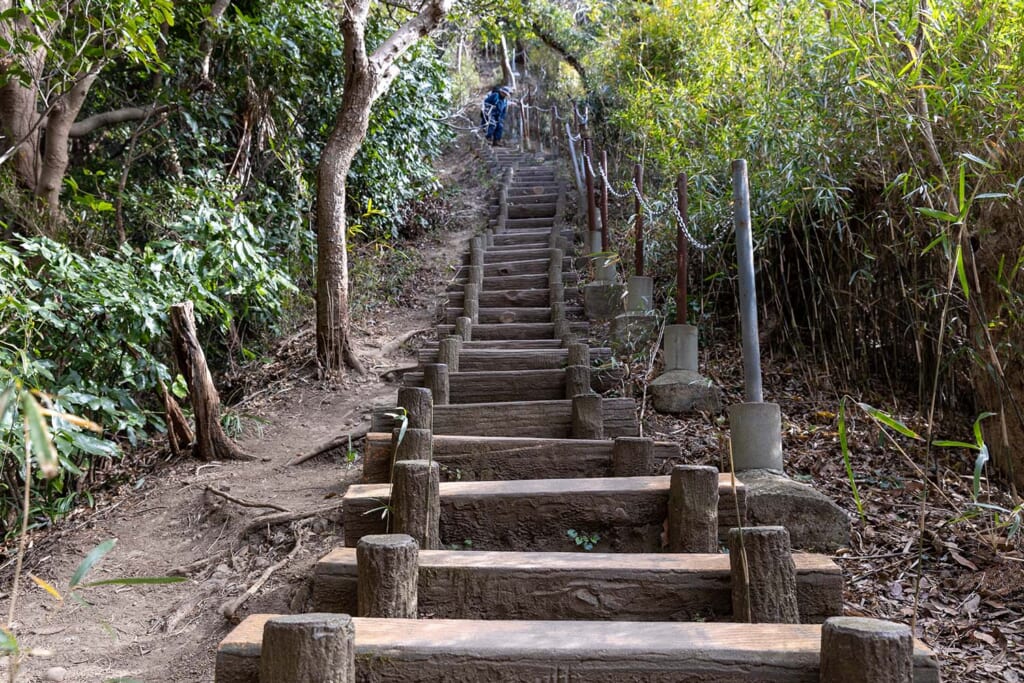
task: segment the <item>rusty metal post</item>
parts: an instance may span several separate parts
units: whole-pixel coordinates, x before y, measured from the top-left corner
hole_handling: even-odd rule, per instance
[[[688,221],[688,200],[687,177],[686,173],[680,173],[677,179],[677,200],[680,217],[682,222],[677,228],[677,265],[676,324],[685,325],[687,320],[687,292],[688,270],[688,243],[687,232],[689,228]]]
[[[609,191],[608,185],[609,173],[607,155],[607,151],[602,149],[601,158],[602,186],[601,187],[601,208],[600,206],[601,217],[602,251],[606,252],[610,251],[609,209],[608,211]]]
[[[644,215],[641,200],[643,189],[643,166],[638,162],[634,167],[635,203],[635,276],[644,276]]]

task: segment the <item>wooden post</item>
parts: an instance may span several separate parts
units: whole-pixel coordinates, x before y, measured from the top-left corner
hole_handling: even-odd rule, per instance
[[[670,486],[668,544],[669,552],[682,553],[718,553],[718,530],[719,472],[714,466],[677,465],[672,469]]]
[[[676,304],[676,324],[685,325],[687,321],[687,308],[688,254],[688,239],[686,234],[689,229],[687,175],[681,172],[677,179],[677,200],[679,212],[683,222],[677,229],[677,281]]]
[[[601,170],[603,174],[602,178],[601,195],[601,207],[600,205],[601,219],[602,251],[607,252],[610,250],[609,209],[608,211],[609,193],[608,182],[609,176],[607,154],[606,150],[602,150],[601,155]]]
[[[588,344],[577,342],[568,346],[568,366],[579,365],[591,367],[590,348]]]
[[[591,375],[589,365],[569,365],[566,369],[566,398],[571,399],[579,395],[592,393],[591,382]]]
[[[474,247],[470,252],[470,266],[483,266],[484,262],[484,251],[482,247]]]
[[[562,250],[557,249],[549,249],[549,263],[548,276],[549,286],[553,284],[563,284],[563,260],[564,256]]]
[[[394,455],[393,459],[395,462],[405,460],[430,460],[432,455],[432,430],[408,427],[399,442],[400,428],[392,429],[392,443]]]
[[[355,633],[351,616],[342,614],[307,613],[273,617],[264,626],[260,660],[259,682],[264,683],[351,683],[356,682],[355,661]]]
[[[439,342],[438,362],[447,365],[451,373],[459,372],[459,359],[462,347],[462,337],[451,335]]]
[[[171,305],[170,320],[172,347],[178,368],[186,381],[193,410],[195,426],[192,454],[202,461],[221,460],[254,460],[252,456],[245,454],[224,432],[220,423],[220,400],[198,338],[194,314],[194,303],[189,301]]]
[[[447,405],[450,401],[450,390],[449,369],[447,365],[439,363],[423,364],[423,374],[425,387],[431,391],[435,405]]]
[[[421,549],[438,549],[440,545],[439,538],[440,501],[439,494],[439,466],[437,462],[418,460],[396,462],[394,466],[394,477],[390,502],[392,508],[394,532],[407,534],[413,538]]]
[[[456,335],[461,337],[463,341],[467,342],[472,340],[472,320],[467,317],[463,316],[456,319],[455,328]]]
[[[408,428],[432,430],[433,400],[431,391],[423,387],[401,387],[398,391],[398,406],[405,409],[408,421]]]
[[[484,248],[493,246],[494,242],[493,241],[494,233],[494,229],[488,228],[483,231],[484,244]]]
[[[483,266],[471,266],[467,266],[467,284],[473,284],[478,286],[482,291],[484,273],[483,272]]]
[[[560,302],[564,303],[565,299],[564,292],[564,283],[554,283],[549,285],[549,305]]]
[[[649,476],[654,471],[653,458],[654,442],[652,438],[638,437],[619,437],[614,440],[612,455],[612,462],[611,473],[613,477]]]
[[[644,261],[645,257],[644,252],[645,247],[644,240],[644,209],[641,200],[643,189],[643,168],[641,164],[637,163],[634,168],[634,176],[635,192],[634,196],[635,216],[635,275],[640,276],[644,276]]]
[[[561,301],[557,301],[550,303],[551,317],[552,322],[562,319],[565,319],[565,304]]]
[[[554,329],[554,338],[566,342],[567,339],[572,336],[571,327],[566,319],[563,318],[558,320],[553,321]]]
[[[469,318],[476,325],[479,321],[479,295],[480,289],[478,285],[471,283],[464,285],[463,315]]]
[[[821,630],[820,683],[859,683],[863,681],[874,683],[913,683],[913,640],[910,628],[902,624],[863,617],[832,617],[825,621]]]
[[[413,537],[404,534],[364,535],[357,543],[357,587],[358,617],[415,619],[418,615],[418,547]]]
[[[799,623],[795,566],[793,561],[789,533],[784,527],[769,526],[729,530],[729,548],[732,590],[733,621],[751,623]]]
[[[571,424],[572,438],[583,439],[604,439],[603,422],[603,412],[602,397],[594,393],[576,395],[572,398],[571,417]]]

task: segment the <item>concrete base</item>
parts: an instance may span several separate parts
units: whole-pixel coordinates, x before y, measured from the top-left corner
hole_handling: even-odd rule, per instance
[[[765,402],[761,403],[738,403],[729,406],[729,422],[732,445],[733,465],[737,472],[759,469],[773,470],[782,474],[783,462],[781,431],[781,412],[779,404]]]
[[[655,340],[660,322],[658,316],[637,312],[628,312],[617,316],[613,319],[611,327],[612,345],[617,352],[631,353],[640,351]]]
[[[588,320],[611,320],[624,311],[624,299],[625,290],[623,285],[609,282],[592,282],[584,285],[584,310]]]
[[[834,551],[838,547],[848,546],[850,542],[850,519],[847,513],[829,498],[813,487],[795,481],[782,474],[768,470],[749,470],[738,473],[747,488],[747,510],[749,522],[754,525],[763,526],[783,525],[788,529],[794,548]]]
[[[649,384],[655,410],[665,413],[683,413],[704,412],[719,413],[722,409],[721,390],[707,378],[694,371],[688,370],[673,370],[662,375]]]

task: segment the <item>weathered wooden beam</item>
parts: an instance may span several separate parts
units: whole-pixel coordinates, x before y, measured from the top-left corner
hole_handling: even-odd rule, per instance
[[[459,352],[459,370],[465,372],[493,370],[498,371],[565,368],[568,363],[569,352],[566,348],[523,350],[482,349],[472,349],[465,347]],[[427,347],[417,350],[417,359],[420,364],[438,362],[438,350]],[[589,349],[590,359],[602,364],[608,362],[611,357],[611,349],[604,347]]]
[[[551,323],[491,323],[487,324],[472,325],[472,339],[477,341],[506,340],[548,339],[554,338],[555,326]],[[588,322],[574,322],[569,324],[571,331],[575,334],[586,334],[589,329]],[[439,337],[444,337],[454,334],[454,326],[446,324],[441,324],[436,327]]]
[[[504,290],[541,289],[548,288],[548,279],[546,268],[543,273],[534,273],[522,275],[508,275],[487,277],[483,278],[483,288],[482,293],[487,291]],[[450,292],[462,292],[467,280],[463,276],[455,279],[445,288]],[[567,287],[575,287],[578,282],[578,274],[574,272],[567,272],[562,275]]]

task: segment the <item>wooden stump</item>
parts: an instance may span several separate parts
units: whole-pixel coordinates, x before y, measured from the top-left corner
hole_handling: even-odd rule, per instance
[[[863,681],[874,683],[911,683],[913,679],[913,640],[910,628],[904,625],[870,618],[852,617],[834,617],[827,620],[822,627],[820,677],[821,683],[859,683]]]
[[[485,253],[482,247],[471,249],[470,256],[470,265],[475,267],[477,266],[482,267],[484,264],[484,255]]]
[[[449,369],[447,365],[439,363],[423,364],[424,385],[431,391],[435,405],[447,405],[450,401],[450,386]]]
[[[392,442],[395,462],[406,460],[430,460],[432,455],[432,446],[433,440],[431,430],[419,428],[407,428],[399,442],[400,429],[396,428],[392,432]]]
[[[309,613],[275,617],[265,623],[260,658],[260,683],[355,683],[355,633],[351,617],[344,614]]]
[[[450,373],[454,373],[459,372],[459,358],[462,347],[462,339],[458,336],[452,335],[440,341],[438,351],[438,362],[447,365]]]
[[[456,335],[461,337],[465,342],[472,341],[472,320],[467,317],[463,316],[456,319],[455,330]]]
[[[482,266],[468,266],[468,274],[467,283],[477,285],[482,291],[484,272]]]
[[[254,460],[252,456],[246,454],[225,435],[220,423],[220,407],[219,396],[208,368],[204,353],[198,339],[192,301],[172,305],[170,315],[172,346],[177,365],[187,384],[194,415],[195,429],[192,453],[201,460]]]
[[[566,378],[565,376],[566,389],[565,398],[570,399],[578,395],[592,393],[590,368],[586,365],[569,365],[566,369]]]
[[[563,252],[559,249],[550,249],[550,258],[548,274],[549,287],[556,284],[563,284],[563,271],[562,267],[563,259]]]
[[[796,576],[789,534],[784,527],[771,526],[729,530],[729,543],[733,612],[734,620],[740,622],[798,624],[799,618],[796,589]]]
[[[407,428],[433,430],[433,399],[430,389],[419,387],[401,387],[398,391],[398,406],[405,409],[408,422]]]
[[[549,305],[560,302],[564,303],[565,299],[564,284],[560,282],[558,283],[549,283]]]
[[[568,366],[581,365],[589,368],[591,364],[590,349],[588,344],[576,342],[568,346]]]
[[[413,537],[403,534],[366,535],[357,542],[357,566],[358,580],[357,585],[358,617],[417,619],[418,557],[418,547]]]
[[[440,503],[439,490],[439,466],[437,462],[417,461],[397,461],[394,466],[394,478],[391,497],[392,512],[394,517],[393,532],[407,534],[413,538],[421,549],[438,549],[440,545],[439,536]]]
[[[716,467],[691,465],[677,465],[672,469],[669,503],[668,551],[675,553],[718,553],[718,533],[719,473]]]
[[[654,439],[639,437],[619,437],[614,440],[612,455],[612,477],[649,476],[653,470]]]
[[[571,429],[573,438],[584,439],[604,439],[604,426],[602,396],[593,393],[577,395],[572,398],[571,415]]]
[[[480,286],[470,283],[465,285],[464,289],[463,312],[464,316],[469,318],[475,324],[479,322],[479,300]]]
[[[563,318],[559,320],[553,321],[554,335],[554,339],[565,340],[572,336],[571,324]]]
[[[550,304],[550,316],[552,321],[562,320],[566,318],[565,311],[565,306],[564,302],[554,302]]]

